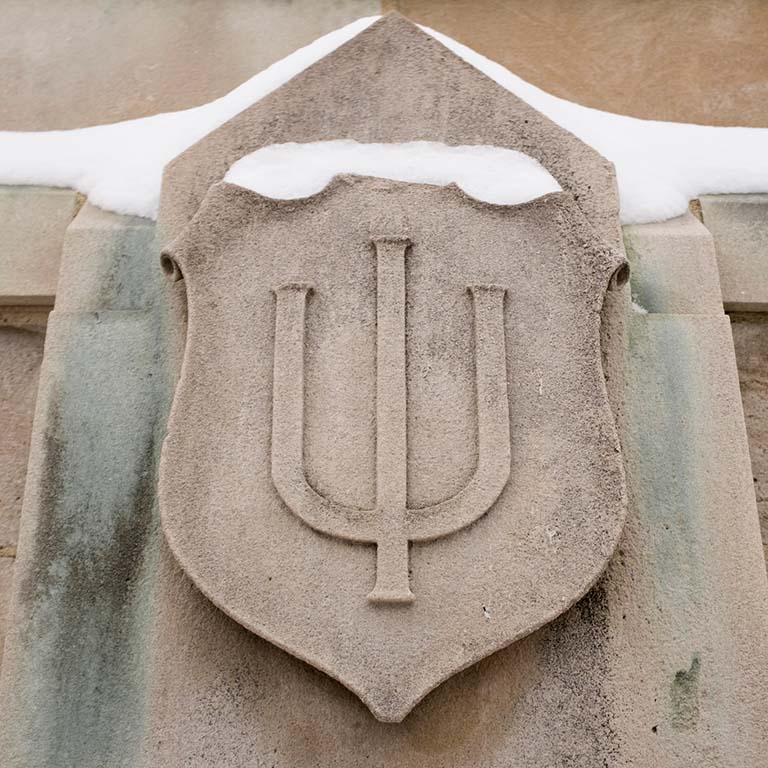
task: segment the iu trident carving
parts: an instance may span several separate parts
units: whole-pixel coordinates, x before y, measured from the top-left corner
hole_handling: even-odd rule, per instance
[[[368,510],[345,507],[317,493],[307,482],[303,466],[304,398],[303,388],[305,311],[312,285],[296,282],[276,288],[276,317],[274,363],[272,442],[272,479],[279,494],[290,510],[315,530],[331,536],[377,546],[376,582],[368,598],[372,603],[408,603],[413,601],[409,576],[409,541],[422,542],[441,538],[462,529],[481,517],[496,501],[509,479],[511,456],[503,307],[506,288],[496,285],[468,285],[474,308],[474,321],[477,416],[477,464],[471,481],[453,497],[428,507],[413,509],[407,508],[406,359],[406,296],[405,259],[409,244],[407,239],[374,239],[377,262],[376,508]]]

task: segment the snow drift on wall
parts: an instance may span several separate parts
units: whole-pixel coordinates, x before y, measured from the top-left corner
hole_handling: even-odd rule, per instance
[[[377,17],[367,17],[328,34],[264,70],[220,99],[191,109],[112,124],[65,131],[33,132],[0,132],[0,184],[32,184],[74,188],[87,195],[91,203],[121,213],[156,217],[163,166],[199,139],[368,27]],[[616,165],[623,223],[638,223],[665,219],[684,213],[690,200],[702,194],[768,192],[768,129],[711,127],[635,119],[588,108],[552,96],[449,37],[425,28],[429,33],[463,59],[599,151]]]

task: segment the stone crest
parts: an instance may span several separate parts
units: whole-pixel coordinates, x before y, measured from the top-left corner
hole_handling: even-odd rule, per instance
[[[616,546],[624,517],[624,480],[618,442],[601,367],[600,312],[605,291],[625,271],[623,257],[604,243],[567,192],[551,194],[522,205],[500,206],[477,202],[458,189],[340,175],[317,196],[281,202],[225,182],[213,185],[188,229],[164,252],[167,271],[186,279],[189,318],[186,351],[163,454],[160,495],[164,529],[174,554],[194,582],[219,607],[249,629],[340,680],[360,697],[380,720],[400,721],[429,690],[454,673],[553,619],[583,595],[602,572]]]

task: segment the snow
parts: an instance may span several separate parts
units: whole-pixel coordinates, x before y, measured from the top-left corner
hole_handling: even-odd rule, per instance
[[[703,194],[768,192],[768,128],[715,127],[637,119],[585,107],[554,96],[521,79],[505,68],[441,33],[426,28],[429,33],[460,57],[594,148],[615,164],[621,204],[621,222],[627,224],[665,220],[686,213],[689,201]]]
[[[110,210],[155,218],[157,210],[163,166],[190,145],[365,29],[379,17],[366,17],[326,35],[261,72],[222,98],[192,109],[113,124],[66,131],[34,132],[0,132],[0,184],[33,184],[74,188],[87,195],[91,203]],[[595,110],[552,96],[456,41],[430,29],[423,29],[469,63],[589,144],[615,164],[621,200],[622,223],[640,223],[665,219],[684,213],[690,200],[703,194],[768,192],[768,129],[712,127],[642,120]]]
[[[0,132],[0,184],[29,184],[73,188],[87,195],[90,203],[118,213],[157,218],[163,167],[187,148],[237,114],[263,98],[315,62],[355,36],[379,18],[375,16],[360,19],[320,38],[267,68],[221,98],[195,108],[111,124],[64,131],[30,132]]]
[[[336,174],[346,173],[443,186],[455,182],[468,194],[477,199],[496,204],[519,204],[561,189],[560,185],[538,161],[520,152],[491,146],[450,146],[435,142],[414,142],[399,144],[362,144],[350,139],[300,144],[292,143],[267,146],[238,160],[226,174],[225,181],[245,187],[271,198],[286,199],[305,197],[321,191]]]

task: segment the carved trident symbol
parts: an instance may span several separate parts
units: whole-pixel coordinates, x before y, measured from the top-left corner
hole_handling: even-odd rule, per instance
[[[307,482],[303,467],[304,398],[303,390],[305,309],[311,285],[295,283],[276,288],[276,316],[274,366],[272,446],[272,479],[279,494],[290,510],[315,530],[334,537],[377,545],[376,585],[367,598],[373,603],[408,603],[414,599],[409,582],[409,541],[430,541],[458,531],[481,517],[496,501],[509,479],[511,456],[503,307],[505,288],[495,285],[472,285],[468,287],[473,299],[478,434],[476,471],[467,485],[453,497],[428,507],[412,509],[407,508],[406,363],[406,302],[405,257],[409,242],[405,239],[374,239],[377,258],[377,320],[376,481],[377,501],[375,509],[364,510],[342,506],[318,494]]]

